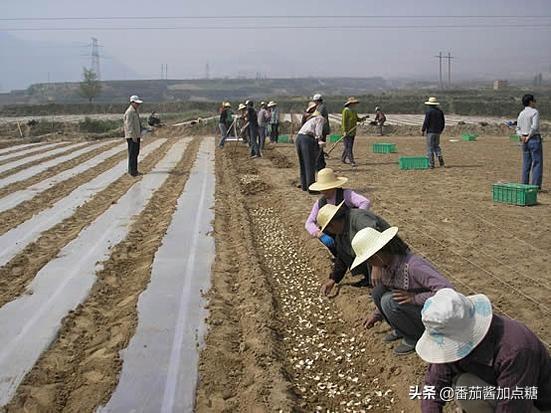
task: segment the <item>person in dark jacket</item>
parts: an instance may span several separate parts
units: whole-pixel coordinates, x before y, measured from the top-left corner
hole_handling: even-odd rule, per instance
[[[358,231],[368,227],[383,231],[391,227],[386,221],[369,210],[357,209],[350,209],[344,206],[344,201],[337,205],[326,204],[320,209],[317,216],[317,223],[321,230],[333,237],[335,241],[336,254],[332,271],[328,280],[324,281],[321,287],[321,294],[328,296],[335,285],[341,281],[352,264],[356,256],[352,247],[352,240]],[[364,279],[356,284],[358,286],[366,286],[370,285],[371,267],[365,262],[350,272],[354,275],[364,274]]]
[[[443,397],[442,389],[454,388],[456,401],[463,412],[470,413],[488,412],[505,413],[536,413],[551,412],[551,357],[545,345],[522,323],[501,315],[493,314],[491,303],[487,296],[480,294],[467,297],[451,289],[446,288],[440,290],[425,302],[422,312],[422,321],[426,329],[416,345],[417,354],[429,364],[425,379],[425,389],[430,388],[435,396],[421,400],[422,413],[440,413],[449,397]],[[466,396],[460,397],[460,388]]]
[[[219,147],[222,148],[224,147],[226,139],[231,132],[229,129],[231,128],[233,121],[233,114],[231,108],[231,102],[223,102],[221,109],[220,108],[219,126],[221,137],[219,144]]]
[[[426,132],[427,154],[431,168],[434,168],[434,156],[438,157],[440,167],[444,167],[444,161],[440,145],[440,136],[445,126],[445,120],[443,112],[439,107],[439,103],[435,97],[431,97],[424,104],[428,106],[422,128],[422,134],[424,137]]]
[[[251,158],[257,158],[261,156],[260,147],[259,132],[258,117],[257,112],[254,108],[254,103],[250,100],[246,101],[247,111],[247,118],[249,134],[249,141]]]

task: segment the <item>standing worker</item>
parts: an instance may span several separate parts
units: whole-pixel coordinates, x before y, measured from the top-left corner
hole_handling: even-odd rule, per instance
[[[220,149],[224,147],[225,141],[230,131],[227,129],[231,127],[233,120],[233,114],[231,110],[231,102],[224,102],[220,111],[219,123],[219,127],[221,134],[221,139],[219,145]]]
[[[517,133],[520,137],[522,146],[523,155],[522,178],[522,184],[529,184],[530,173],[532,175],[531,182],[532,185],[537,185],[540,191],[542,186],[543,164],[543,156],[542,139],[539,130],[539,112],[535,107],[536,101],[533,95],[527,94],[522,97],[522,103],[525,109],[520,112],[517,121]]]
[[[326,105],[323,101],[323,98],[321,94],[318,93],[313,96],[313,100],[317,106],[316,110],[324,117],[325,121],[323,133],[321,140],[325,143],[330,132],[330,128],[329,115]],[[325,153],[322,149],[319,154],[317,163],[316,167],[318,171],[326,167]]]
[[[366,117],[359,117],[356,108],[358,103],[361,103],[354,97],[349,97],[345,103],[342,113],[342,118],[341,131],[343,136],[344,146],[341,158],[342,163],[347,163],[348,159],[353,166],[356,166],[353,153],[353,147],[356,134],[356,130],[358,123],[363,121]]]
[[[246,100],[247,112],[247,117],[249,136],[249,142],[251,158],[257,158],[261,156],[260,148],[259,143],[259,132],[257,112],[254,108],[254,103],[250,100]]]
[[[325,119],[321,116],[319,112],[315,111],[299,130],[296,141],[297,154],[299,159],[301,187],[303,191],[309,191],[309,186],[314,183],[315,179],[316,166],[316,162],[318,155],[324,144],[321,140]],[[309,109],[316,106],[312,101],[308,108]]]
[[[445,126],[445,120],[443,112],[439,107],[439,103],[435,97],[431,97],[424,104],[428,106],[422,128],[422,135],[424,136],[426,131],[427,156],[430,164],[430,168],[434,168],[434,155],[438,158],[440,167],[444,167],[444,161],[441,150],[440,143],[440,136]]]
[[[270,122],[270,114],[267,108],[267,104],[265,102],[261,102],[260,106],[260,110],[258,112],[258,124],[259,146],[259,150],[261,151],[264,149],[265,141],[267,135],[269,122]]]
[[[130,105],[124,115],[124,130],[125,136],[128,146],[128,173],[134,177],[139,175],[138,168],[138,157],[140,149],[141,131],[141,126],[138,109],[143,102],[137,95],[132,95],[130,98]]]
[[[276,102],[270,101],[267,106],[270,111],[270,139],[271,143],[278,143],[279,129],[280,114],[279,109]]]
[[[374,121],[379,130],[379,135],[383,137],[383,132],[384,124],[386,121],[386,117],[385,115],[380,108],[378,105],[375,109],[376,114],[375,115]]]

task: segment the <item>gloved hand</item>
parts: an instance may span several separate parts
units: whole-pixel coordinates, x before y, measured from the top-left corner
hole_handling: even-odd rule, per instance
[[[327,247],[329,248],[334,247],[335,243],[334,239],[330,236],[326,234],[323,234],[320,238],[319,236],[320,241]]]

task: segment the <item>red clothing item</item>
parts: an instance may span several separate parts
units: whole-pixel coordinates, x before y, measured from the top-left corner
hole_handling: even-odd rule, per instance
[[[533,405],[542,411],[551,409],[551,358],[544,344],[523,324],[515,320],[494,314],[490,328],[485,338],[471,353],[464,358],[454,363],[430,364],[425,379],[425,386],[435,386],[436,396],[435,400],[421,400],[422,413],[439,413],[443,411],[444,402],[439,398],[440,389],[444,387],[451,387],[453,378],[457,375],[463,373],[472,373],[493,386],[510,389],[511,394],[516,388],[537,387],[537,400],[517,399],[501,400],[497,401],[496,413],[511,413],[530,412]]]

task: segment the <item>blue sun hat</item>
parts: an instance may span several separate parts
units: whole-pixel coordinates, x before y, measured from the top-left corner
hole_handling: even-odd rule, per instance
[[[451,363],[462,359],[472,352],[485,337],[491,324],[492,318],[492,307],[489,298],[483,294],[473,295],[467,297],[448,287],[440,290],[432,297],[427,300],[422,310],[422,320],[426,330],[415,346],[419,356],[426,362],[438,364],[443,363]]]

